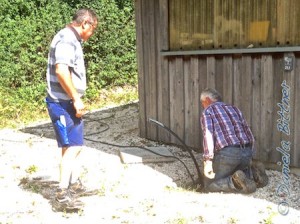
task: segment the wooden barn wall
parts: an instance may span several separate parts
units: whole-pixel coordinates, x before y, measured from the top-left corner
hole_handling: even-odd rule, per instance
[[[171,129],[191,147],[202,150],[202,141],[200,123],[200,117],[202,110],[199,99],[201,91],[207,87],[214,87],[223,95],[224,101],[236,105],[241,109],[255,136],[257,153],[255,158],[268,162],[276,163],[281,160],[283,154],[277,150],[281,145],[282,141],[289,142],[290,166],[300,167],[300,74],[300,55],[292,53],[224,55],[162,56],[159,52],[169,49],[168,42],[168,0],[136,0],[137,47],[139,78],[139,105],[140,115],[139,122],[140,136],[149,139],[162,142],[180,144],[177,140],[165,130],[148,121],[149,118],[155,119]],[[287,103],[289,111],[283,115],[291,117],[286,123],[291,131],[288,135],[278,130],[278,124],[281,118],[279,103]],[[284,56],[291,56],[294,60],[292,71],[284,71]],[[284,94],[285,101],[281,102]],[[285,81],[285,87],[281,86]]]
[[[169,0],[170,22],[169,20],[170,38],[170,50],[216,49],[245,48],[251,45],[255,47],[278,47],[299,45],[300,41],[300,32],[297,28],[300,20],[300,1],[294,0],[238,0],[240,1],[224,0]]]

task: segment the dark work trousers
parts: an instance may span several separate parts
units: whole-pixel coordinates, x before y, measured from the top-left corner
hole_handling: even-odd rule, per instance
[[[236,170],[241,170],[245,173],[248,178],[253,179],[250,166],[252,157],[252,147],[233,146],[229,146],[222,149],[215,153],[213,160],[213,170],[215,174],[215,179],[204,178],[204,182],[205,190],[209,192],[221,192],[219,191],[228,192],[238,192],[238,189],[235,188],[232,181],[231,174],[232,176]]]

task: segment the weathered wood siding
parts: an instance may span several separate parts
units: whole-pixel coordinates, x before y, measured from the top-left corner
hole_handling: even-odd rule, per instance
[[[215,49],[238,48],[250,46],[257,47],[272,47],[292,46],[300,44],[300,32],[298,26],[300,19],[300,1],[294,0],[237,0],[239,1],[228,0],[169,0],[169,7],[170,50],[205,49]]]
[[[169,143],[179,143],[172,136],[163,129],[153,124],[148,122],[149,117],[155,119],[170,128],[184,140],[186,144],[196,149],[202,150],[202,136],[199,119],[202,112],[199,98],[202,90],[207,87],[213,87],[223,94],[224,101],[236,105],[242,110],[247,121],[250,125],[256,138],[257,158],[264,161],[276,163],[281,160],[282,154],[275,149],[281,146],[281,141],[290,141],[291,166],[300,167],[300,74],[300,55],[292,52],[288,53],[235,54],[215,55],[162,56],[161,51],[169,50],[168,27],[168,0],[136,0],[137,46],[138,53],[140,118],[139,128],[141,137]],[[282,102],[283,93],[285,89],[281,86],[284,81],[289,88],[290,94],[288,98],[289,112],[285,115],[291,115],[288,123],[291,134],[287,135],[278,130],[280,108],[278,104]],[[284,56],[290,56],[294,58],[293,71],[284,71]]]

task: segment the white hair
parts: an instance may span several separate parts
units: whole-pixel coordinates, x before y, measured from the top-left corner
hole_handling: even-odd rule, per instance
[[[203,101],[204,101],[206,97],[210,98],[213,102],[222,101],[222,98],[218,91],[214,90],[216,89],[209,88],[207,88],[201,92],[200,100]]]

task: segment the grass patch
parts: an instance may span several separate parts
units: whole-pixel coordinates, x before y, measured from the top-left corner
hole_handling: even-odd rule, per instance
[[[31,174],[36,173],[38,171],[38,167],[36,165],[32,165],[28,167],[25,171],[26,173]]]
[[[106,107],[110,107],[122,105],[133,102],[138,100],[138,90],[136,86],[125,86],[123,87],[112,87],[105,89],[101,90],[98,94],[98,97],[86,101],[87,106],[89,110],[98,109]]]
[[[44,96],[38,98],[30,97],[31,90],[25,90],[28,92],[20,91],[0,90],[0,129],[5,128],[22,128],[30,123],[46,120],[49,120],[49,118],[44,100]],[[97,93],[93,93],[93,99],[85,98],[83,99],[88,110],[100,109],[106,107],[110,107],[117,106],[133,102],[138,100],[138,91],[136,86],[126,86],[122,87],[112,87],[102,90]]]

